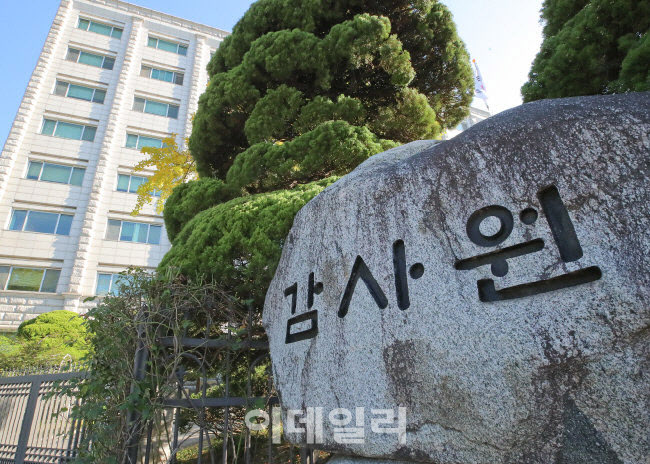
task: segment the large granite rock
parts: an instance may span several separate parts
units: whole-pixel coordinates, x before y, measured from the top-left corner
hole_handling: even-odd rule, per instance
[[[285,415],[288,409],[322,408],[322,443],[316,447],[348,455],[441,463],[634,463],[650,463],[650,214],[650,93],[619,96],[575,98],[527,104],[496,116],[444,143],[420,141],[374,156],[312,200],[297,215],[265,304],[263,320],[270,340],[274,377]],[[365,441],[341,444],[327,415],[331,409],[364,407]],[[385,408],[407,407],[405,443],[395,435],[371,431],[372,408]],[[290,441],[304,443],[307,435],[284,428]]]

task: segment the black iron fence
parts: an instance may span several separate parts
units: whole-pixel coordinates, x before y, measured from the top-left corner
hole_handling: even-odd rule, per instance
[[[71,418],[70,413],[77,400],[61,393],[61,386],[72,379],[83,376],[85,372],[77,367],[68,365],[61,367],[8,372],[0,372],[0,464],[25,464],[66,463],[72,461],[76,456],[77,446],[83,433],[83,424]]]
[[[254,337],[252,308],[248,307],[247,329],[239,333],[229,324],[214,328],[209,320],[202,337],[170,336],[159,338],[157,344],[168,349],[170,362],[177,362],[178,368],[172,380],[174,393],[163,400],[162,404],[166,412],[157,418],[146,420],[133,411],[130,418],[130,439],[124,464],[204,464],[261,464],[288,463],[315,464],[317,452],[309,448],[278,444],[281,426],[279,418],[278,401],[274,392],[270,370],[268,343],[262,337]],[[136,381],[146,378],[150,354],[142,342],[135,355],[134,370]],[[267,423],[263,433],[256,433],[247,426],[246,412],[263,410]],[[259,374],[256,387],[253,372],[260,368],[265,369],[264,386],[260,389]],[[215,359],[221,367],[215,372]]]

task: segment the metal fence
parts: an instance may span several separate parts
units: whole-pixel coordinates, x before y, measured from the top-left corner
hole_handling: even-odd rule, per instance
[[[130,415],[131,438],[123,464],[175,464],[182,463],[237,464],[272,464],[281,462],[295,464],[316,464],[318,452],[306,446],[299,447],[287,444],[281,448],[272,442],[271,430],[281,424],[273,424],[272,407],[279,404],[273,388],[271,376],[267,371],[267,385],[263,394],[254,391],[252,384],[252,373],[255,368],[269,359],[268,341],[251,337],[253,322],[252,309],[248,307],[248,320],[249,335],[237,340],[231,339],[230,323],[224,337],[210,337],[212,323],[208,320],[203,338],[165,337],[158,340],[159,344],[185,360],[176,373],[174,381],[175,394],[163,400],[163,407],[168,411],[157,424],[145,421],[136,414]],[[246,411],[252,408],[260,408],[267,411],[270,419],[267,436],[254,438],[247,427],[242,427],[242,418]],[[143,379],[147,374],[147,362],[149,354],[144,344],[140,344],[135,356],[134,369],[136,379]],[[231,380],[235,359],[244,360],[246,383],[244,390],[233,391]],[[220,354],[225,360],[226,368],[214,378],[208,374],[212,359]],[[209,386],[216,384],[223,386],[222,394],[218,396],[208,395]],[[180,458],[179,453],[190,446],[194,449],[196,456],[191,458]],[[162,421],[163,439],[155,440],[152,436],[152,431],[156,426],[160,427]],[[188,381],[185,376],[188,368],[194,371],[196,377]],[[187,423],[188,414],[194,417]],[[236,439],[240,440],[240,446],[235,443]]]
[[[66,463],[72,461],[76,456],[76,449],[83,432],[83,425],[69,416],[77,400],[61,393],[61,386],[72,379],[82,376],[86,373],[75,366],[66,366],[26,371],[0,373],[0,464],[25,464]]]

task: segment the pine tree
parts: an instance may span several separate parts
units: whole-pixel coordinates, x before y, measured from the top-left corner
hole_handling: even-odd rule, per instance
[[[391,1],[333,0],[261,0],[253,4],[219,48],[209,65],[210,83],[199,102],[189,146],[202,179],[174,191],[165,207],[165,220],[173,245],[160,267],[176,266],[186,273],[202,273],[217,278],[242,297],[261,301],[278,262],[282,245],[297,211],[318,192],[372,155],[411,140],[439,137],[443,129],[456,126],[467,114],[473,94],[473,76],[466,51],[447,8],[434,0]]]
[[[558,98],[571,96],[603,94],[650,90],[650,0],[545,0],[542,9],[542,19],[545,23],[541,50],[534,60],[528,81],[521,90],[525,102],[546,98]]]

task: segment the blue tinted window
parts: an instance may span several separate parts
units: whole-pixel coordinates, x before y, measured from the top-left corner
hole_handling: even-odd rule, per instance
[[[68,184],[72,168],[68,166],[57,165],[55,164],[45,163],[41,175],[40,180]]]
[[[169,105],[168,112],[167,116],[170,118],[177,119],[178,117],[179,107],[175,105]]]
[[[87,141],[94,141],[94,140],[96,133],[96,127],[90,126],[85,126],[82,137],[82,140]]]
[[[98,103],[104,103],[106,92],[105,90],[97,90],[97,88],[94,92],[93,99],[92,101]]]
[[[60,215],[58,224],[56,232],[57,235],[69,235],[73,217],[72,215],[64,215]]]
[[[89,31],[97,33],[108,36],[110,36],[112,32],[112,26],[111,26],[104,24],[91,21],[90,25],[88,29]]]
[[[126,192],[128,191],[129,185],[130,176],[121,174],[119,174],[118,177],[117,191]]]
[[[84,126],[76,124],[74,124],[58,121],[56,127],[54,134],[55,136],[69,139],[73,139],[80,140],[82,136],[83,132]]]
[[[70,179],[70,183],[71,185],[80,186],[82,185],[83,179],[85,173],[85,169],[83,168],[78,168],[74,167],[73,170],[72,175]]]
[[[47,119],[44,119],[44,121],[41,133],[45,135],[53,135],[56,125],[56,121]]]
[[[134,242],[135,241],[139,243],[147,243],[147,239],[149,226],[148,224],[136,223],[135,224],[134,223],[135,227]]]
[[[27,175],[27,179],[32,179],[36,180],[39,179],[43,163],[39,162],[34,162],[30,161],[29,164]]]
[[[94,89],[86,87],[72,84],[70,84],[68,89],[67,96],[73,98],[82,99],[88,101],[92,101]]]
[[[111,280],[112,274],[98,274],[96,293],[98,295],[105,295],[110,292]]]
[[[127,134],[126,147],[129,148],[137,148],[138,138],[138,136],[134,134]]]
[[[149,100],[146,100],[144,111],[147,113],[163,116],[167,115],[168,104],[157,102]]]
[[[24,229],[25,231],[54,234],[59,214],[53,213],[34,211],[29,211]]]
[[[157,48],[161,50],[177,53],[178,49],[178,44],[173,43],[165,40],[159,39],[158,38],[158,43]]]
[[[159,244],[160,242],[161,233],[162,227],[160,226],[152,226],[154,225],[150,226],[149,234],[148,243],[153,244]]]
[[[134,241],[135,231],[135,223],[123,221],[122,224],[121,231],[119,239],[121,241]]]
[[[174,73],[169,71],[161,70],[153,68],[151,72],[151,77],[154,79],[160,80],[168,82],[172,82],[174,78]]]
[[[89,65],[97,67],[102,67],[103,62],[105,58],[103,56],[81,51],[78,61],[80,63]]]
[[[145,183],[147,180],[146,178],[137,176],[131,176],[129,191],[131,193],[137,193],[139,186]]]
[[[139,136],[138,144],[137,148],[147,147],[162,148],[163,144],[161,139],[151,138],[152,137]]]
[[[112,70],[114,66],[115,60],[114,58],[105,57],[102,66],[102,68],[110,70]]]
[[[17,230],[21,231],[23,228],[26,216],[27,216],[27,210],[14,210],[12,216],[10,224],[10,230]]]

